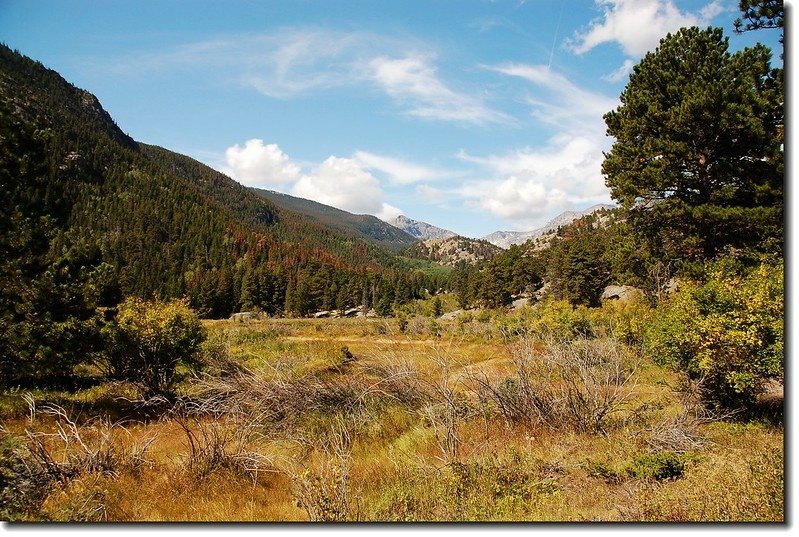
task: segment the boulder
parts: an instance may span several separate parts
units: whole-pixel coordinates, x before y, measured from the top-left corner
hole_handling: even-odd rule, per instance
[[[465,310],[460,309],[445,313],[438,317],[436,320],[441,321],[451,321],[456,319]]]
[[[551,286],[549,282],[545,282],[542,286],[533,293],[533,297],[535,302],[541,301],[551,290]]]
[[[618,300],[623,302],[627,302],[643,298],[643,291],[638,288],[631,286],[624,286],[610,285],[605,288],[601,296],[601,301],[612,300]]]
[[[521,297],[516,299],[512,301],[511,307],[513,310],[517,310],[522,308],[530,304],[530,300],[529,297]]]
[[[243,322],[247,321],[256,320],[259,318],[259,314],[256,312],[238,312],[240,313],[235,313],[231,315],[230,320],[237,322]]]

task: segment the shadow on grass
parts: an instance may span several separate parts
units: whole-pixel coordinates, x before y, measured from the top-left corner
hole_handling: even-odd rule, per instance
[[[161,398],[149,401],[143,401],[139,398],[137,389],[129,383],[110,381],[103,377],[95,376],[74,376],[70,377],[41,379],[34,382],[22,382],[13,388],[0,391],[0,419],[23,419],[31,413],[25,395],[29,395],[38,406],[55,405],[62,407],[75,422],[79,424],[98,418],[106,418],[112,422],[129,421],[146,421],[158,419],[172,409],[174,401],[168,398]]]
[[[781,390],[779,392],[773,391],[767,391],[765,394],[758,398],[756,402],[750,410],[746,418],[752,421],[759,421],[767,423],[774,426],[784,425],[784,396]]]

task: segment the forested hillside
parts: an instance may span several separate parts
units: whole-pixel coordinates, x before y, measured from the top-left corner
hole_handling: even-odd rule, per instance
[[[384,247],[392,251],[399,251],[414,243],[416,239],[403,231],[371,215],[354,214],[326,205],[313,201],[304,199],[273,191],[253,188],[252,190],[260,196],[270,201],[278,207],[304,216],[326,227],[345,235]]]
[[[205,316],[220,317],[242,309],[258,308],[271,313],[305,314],[313,310],[354,306],[389,293],[391,300],[409,300],[427,285],[424,276],[403,270],[393,256],[375,245],[344,234],[275,205],[199,162],[164,149],[134,142],[114,122],[93,95],[66,82],[57,73],[3,46],[0,50],[0,102],[3,117],[4,167],[9,174],[3,185],[5,206],[19,209],[18,217],[37,227],[47,224],[47,238],[41,247],[42,263],[54,263],[65,255],[73,261],[75,271],[88,273],[103,264],[103,281],[93,281],[108,304],[126,295],[171,297],[188,296],[193,306]],[[19,251],[11,256],[26,257],[32,252]],[[72,259],[79,248],[83,257]]]

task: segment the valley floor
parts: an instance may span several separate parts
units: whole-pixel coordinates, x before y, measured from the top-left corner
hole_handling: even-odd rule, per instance
[[[705,413],[681,386],[676,374],[656,366],[633,348],[604,335],[592,339],[548,340],[506,330],[494,319],[431,324],[429,319],[413,320],[401,333],[395,319],[339,319],[335,320],[270,320],[242,323],[215,321],[206,323],[214,356],[200,373],[185,371],[176,400],[144,408],[127,385],[104,382],[72,393],[38,390],[5,392],[1,397],[4,495],[15,478],[14,497],[3,496],[2,518],[17,520],[204,521],[762,521],[784,521],[784,435],[779,400],[760,417],[745,420]]]

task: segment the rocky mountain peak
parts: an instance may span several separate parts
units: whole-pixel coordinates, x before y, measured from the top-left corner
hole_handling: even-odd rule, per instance
[[[394,219],[387,222],[416,238],[422,240],[448,238],[456,236],[457,234],[449,230],[437,227],[428,223],[411,219],[404,215],[400,215]]]

